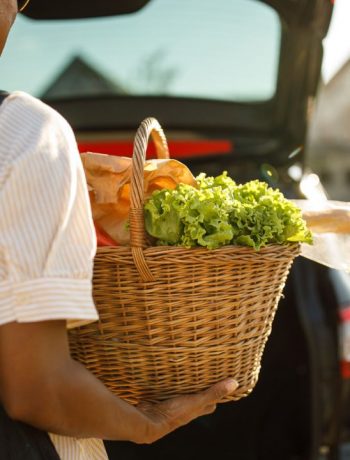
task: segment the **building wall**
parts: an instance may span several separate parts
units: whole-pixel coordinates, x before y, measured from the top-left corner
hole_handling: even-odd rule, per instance
[[[313,171],[319,175],[322,183],[326,190],[330,199],[346,201],[350,201],[350,61],[348,61],[331,80],[327,85],[321,84],[318,96],[316,100],[315,109],[310,123],[307,153],[307,163]]]
[[[310,167],[319,177],[327,193],[329,199],[344,201],[350,202],[350,148],[345,150],[330,146],[326,146],[321,149],[309,152],[307,159],[307,163]]]

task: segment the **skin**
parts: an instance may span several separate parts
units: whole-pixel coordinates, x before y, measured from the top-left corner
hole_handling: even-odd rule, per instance
[[[0,327],[0,389],[1,401],[9,415],[15,419],[23,421],[42,429],[59,434],[78,437],[94,437],[113,440],[127,440],[139,443],[150,443],[199,416],[213,412],[218,402],[237,387],[236,381],[229,380],[218,383],[207,390],[194,395],[175,398],[158,404],[142,404],[137,407],[132,406],[109,392],[104,385],[82,366],[70,357],[65,321],[56,320],[33,323],[10,323]]]
[[[13,0],[0,0],[0,54],[2,54],[3,49],[5,45],[9,32],[15,20],[17,13],[17,2]]]
[[[65,321],[54,320],[34,323],[10,323],[0,326],[0,400],[6,411],[12,418],[53,433],[83,438],[90,437],[112,440],[126,440],[138,443],[152,443],[172,431],[198,417],[213,412],[217,403],[237,389],[237,382],[231,379],[221,382],[200,393],[175,398],[156,404],[144,404],[134,407],[110,393],[102,383],[70,356]],[[17,4],[15,0],[0,0],[0,52],[4,48],[8,34],[17,14]]]

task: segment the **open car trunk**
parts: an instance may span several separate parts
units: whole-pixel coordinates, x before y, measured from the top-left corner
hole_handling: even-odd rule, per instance
[[[71,94],[58,91],[58,81],[43,94],[43,99],[65,116],[74,128],[81,151],[87,150],[126,155],[131,155],[134,134],[141,120],[149,116],[157,118],[165,130],[171,154],[187,164],[194,173],[220,174],[225,169],[238,182],[255,178],[262,179],[279,188],[289,197],[299,197],[299,181],[304,169],[304,148],[308,118],[318,86],[322,56],[322,40],[326,35],[332,11],[332,2],[328,0],[265,0],[266,4],[274,11],[278,20],[279,39],[274,88],[268,97],[220,97],[198,93],[193,97],[185,91],[114,92],[112,86],[104,92]],[[237,402],[221,404],[215,413],[197,420],[150,446],[140,446],[124,442],[106,442],[111,459],[163,459],[204,460],[219,457],[246,460],[296,460],[337,459],[342,428],[341,408],[343,391],[339,370],[337,315],[338,302],[328,270],[300,257],[294,264],[285,289],[264,354],[259,382],[251,395]],[[37,0],[29,5],[26,15],[38,19],[57,19],[131,14],[138,18],[154,4],[154,0],[125,2],[106,0],[97,2],[65,1],[48,5],[45,0]],[[220,26],[219,22],[200,31],[210,37]],[[226,59],[230,59],[231,42],[224,45]],[[299,168],[299,178],[289,174],[292,166]],[[258,49],[256,55],[245,56],[250,61],[257,59]],[[182,21],[176,24],[181,33]]]

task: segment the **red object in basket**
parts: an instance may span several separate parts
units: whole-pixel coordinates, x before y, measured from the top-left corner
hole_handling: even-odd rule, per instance
[[[101,247],[104,246],[118,246],[118,243],[108,235],[108,233],[103,230],[98,224],[94,223],[95,227],[97,242],[97,246]]]

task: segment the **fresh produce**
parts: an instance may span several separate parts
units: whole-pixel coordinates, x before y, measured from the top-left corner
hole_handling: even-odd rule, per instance
[[[109,234],[105,231],[104,231],[102,227],[95,222],[94,222],[97,244],[98,247],[109,246],[116,246],[119,244],[112,238],[111,238]]]
[[[155,191],[146,202],[144,207],[145,215],[145,224],[147,232],[157,240],[157,244],[164,245],[177,245],[188,247],[202,246],[213,249],[230,244],[249,246],[258,250],[265,245],[273,243],[281,244],[289,242],[301,242],[312,243],[312,236],[306,225],[299,208],[290,201],[286,199],[280,191],[269,187],[266,183],[256,180],[241,184],[237,184],[228,176],[226,172],[216,177],[208,177],[203,173],[196,178],[198,187],[182,184],[177,185],[174,190],[164,189]]]
[[[130,244],[130,233],[128,224],[130,205],[130,197],[132,170],[132,158],[88,152],[80,154],[87,182],[93,219],[97,227],[97,241],[99,246],[110,246],[119,245],[124,246]],[[196,181],[190,170],[182,163],[174,159],[154,159],[145,161],[144,170],[144,198],[148,198],[154,190],[166,188],[170,189],[175,188],[178,183],[182,183],[195,186],[197,185]]]

